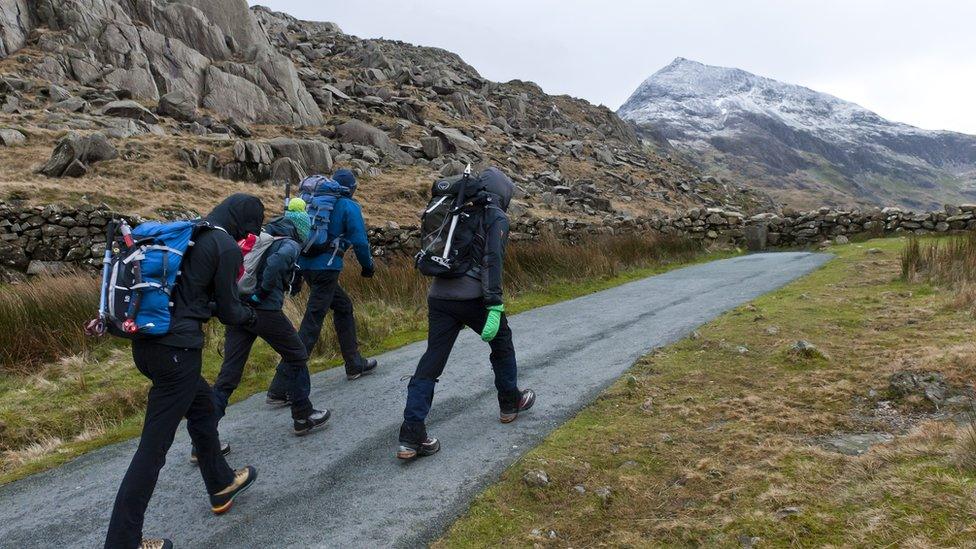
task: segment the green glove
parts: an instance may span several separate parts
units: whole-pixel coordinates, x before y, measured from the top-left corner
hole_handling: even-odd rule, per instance
[[[481,336],[482,340],[486,342],[491,342],[496,336],[500,327],[501,320],[501,316],[504,311],[504,304],[486,307],[489,311]]]

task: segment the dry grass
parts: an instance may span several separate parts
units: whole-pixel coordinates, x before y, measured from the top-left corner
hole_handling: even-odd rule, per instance
[[[965,425],[929,419],[939,417],[931,404],[888,395],[888,376],[898,370],[938,371],[955,384],[976,377],[975,331],[970,314],[946,306],[953,293],[899,280],[902,241],[892,240],[833,248],[840,257],[804,279],[727,314],[700,329],[700,337],[683,340],[640,360],[628,375],[504,474],[501,482],[486,491],[436,547],[530,546],[541,547],[789,547],[976,546],[974,475],[969,459],[974,438]],[[823,440],[840,434],[890,432],[896,438],[857,457],[826,450]],[[793,341],[807,339],[829,355],[829,360],[816,360],[788,353]],[[530,469],[545,469],[552,483],[545,488],[531,488],[520,479]],[[883,254],[866,254],[867,246],[881,248]]]
[[[89,275],[77,275],[39,278],[25,284],[0,289],[0,371],[8,373],[24,373],[32,371],[41,364],[72,354],[82,353],[90,350],[94,342],[83,334],[83,323],[94,316],[98,302],[98,282]]]
[[[910,238],[901,256],[902,278],[907,281],[918,282],[926,282],[952,289],[954,293],[953,306],[959,309],[968,309],[976,314],[976,233],[971,233],[965,235],[939,239],[922,239],[915,237]]]

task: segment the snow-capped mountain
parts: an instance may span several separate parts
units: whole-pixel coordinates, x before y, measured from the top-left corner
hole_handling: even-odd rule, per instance
[[[767,190],[780,201],[795,206],[877,204],[899,204],[920,210],[976,197],[976,136],[942,131],[930,131],[887,120],[861,106],[800,86],[783,83],[738,69],[710,66],[680,58],[647,79],[618,111],[619,116],[637,124],[645,138],[677,148],[714,175]]]

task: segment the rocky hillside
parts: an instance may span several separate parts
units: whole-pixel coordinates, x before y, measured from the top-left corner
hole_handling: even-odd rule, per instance
[[[607,224],[637,216],[697,206],[726,206],[748,211],[765,208],[768,197],[702,176],[696,168],[644,149],[634,130],[609,110],[574,98],[549,96],[531,82],[490,83],[452,52],[383,40],[364,40],[344,34],[336,24],[307,22],[260,7],[249,9],[243,0],[0,0],[0,198],[9,204],[106,203],[111,209],[147,216],[169,216],[200,212],[231,191],[259,193],[270,204],[280,201],[282,182],[345,165],[364,177],[361,194],[371,224],[415,224],[433,178],[458,172],[469,162],[478,167],[494,163],[512,174],[521,188],[513,209],[516,216],[574,219]]]
[[[647,79],[619,110],[620,117],[638,124],[643,135],[662,146],[674,146],[707,171],[720,178],[765,189],[779,201],[798,207],[829,205],[901,205],[918,209],[935,208],[946,202],[955,203],[976,196],[976,136],[940,131],[929,131],[889,121],[857,105],[823,93],[765,78],[737,69],[714,67],[680,58]]]

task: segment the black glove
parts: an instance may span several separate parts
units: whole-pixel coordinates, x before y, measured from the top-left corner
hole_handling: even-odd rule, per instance
[[[303,287],[303,278],[299,272],[294,278],[291,284],[290,291],[290,295],[294,297],[298,295],[301,291]]]
[[[362,268],[361,276],[365,278],[372,278],[374,275],[375,271],[375,267],[374,265],[370,265],[370,266]]]

